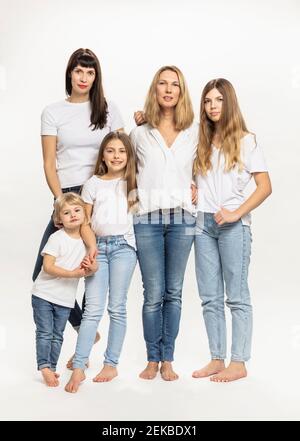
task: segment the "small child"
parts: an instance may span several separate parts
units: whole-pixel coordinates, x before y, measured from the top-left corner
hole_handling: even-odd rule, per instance
[[[98,325],[105,310],[108,292],[109,292],[107,308],[110,318],[107,347],[104,356],[104,366],[95,378],[93,382],[105,382],[110,381],[118,375],[117,368],[126,331],[126,305],[127,295],[132,275],[136,265],[136,250],[132,211],[136,201],[131,196],[136,191],[135,168],[135,155],[128,135],[121,132],[110,132],[102,141],[95,169],[95,174],[84,185],[82,192],[82,197],[86,204],[87,213],[92,216],[91,221],[92,231],[87,224],[82,233],[85,241],[88,245],[90,250],[97,245],[98,249],[97,260],[99,264],[99,268],[93,276],[87,279],[85,285],[86,305],[79,332],[73,364],[73,373],[65,388],[67,392],[76,393],[80,383],[85,379],[84,371],[95,337]]]
[[[56,387],[59,383],[56,368],[63,341],[63,334],[70,312],[74,305],[79,278],[90,275],[97,270],[97,263],[86,256],[86,249],[80,234],[80,228],[87,220],[84,202],[78,194],[69,192],[64,194],[58,198],[55,203],[54,218],[56,223],[62,223],[63,228],[52,234],[41,253],[44,257],[42,270],[39,274],[32,288],[32,303],[34,319],[36,326],[36,343],[37,365],[47,386]],[[85,266],[81,265],[84,258]]]

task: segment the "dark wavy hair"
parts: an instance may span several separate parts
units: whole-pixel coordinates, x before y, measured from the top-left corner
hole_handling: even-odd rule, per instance
[[[102,77],[100,64],[96,55],[89,49],[79,48],[70,57],[66,70],[65,81],[66,92],[69,97],[72,93],[71,72],[78,66],[95,69],[95,79],[89,94],[91,106],[91,126],[94,126],[92,130],[101,129],[106,125],[107,119],[107,103],[104,94],[102,83]]]

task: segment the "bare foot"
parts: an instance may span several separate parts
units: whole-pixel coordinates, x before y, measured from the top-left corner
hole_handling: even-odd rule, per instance
[[[173,381],[179,378],[177,374],[173,370],[171,362],[165,361],[163,362],[162,363],[162,367],[161,365],[160,371],[162,378],[166,381]]]
[[[247,371],[243,362],[234,362],[232,361],[227,368],[223,370],[219,373],[210,378],[211,381],[218,382],[228,382],[240,379],[247,376]]]
[[[97,374],[95,378],[94,377],[93,382],[106,382],[110,381],[115,377],[118,375],[117,369],[115,367],[108,365],[104,364],[103,368],[102,369],[99,374]]]
[[[85,380],[85,378],[86,378],[83,370],[79,368],[75,368],[73,371],[73,372],[69,381],[65,387],[65,391],[68,392],[72,393],[76,393],[78,389],[81,382]]]
[[[194,371],[192,375],[195,378],[202,378],[207,377],[214,374],[217,374],[226,368],[223,360],[217,359],[213,359],[212,361],[203,368],[199,370]]]
[[[49,368],[42,368],[41,371],[44,381],[48,387],[56,387],[59,385],[59,381],[58,380],[59,374],[57,374],[54,372]]]
[[[68,361],[66,365],[67,368],[71,370],[73,370],[73,361],[75,354],[73,354],[71,358]],[[101,337],[99,332],[97,332],[96,335],[94,343],[95,344],[99,341]],[[86,363],[86,368],[90,367],[89,366],[89,362]]]
[[[146,367],[139,375],[140,378],[145,379],[151,380],[155,378],[157,374],[158,370],[158,362],[148,362],[148,364]]]

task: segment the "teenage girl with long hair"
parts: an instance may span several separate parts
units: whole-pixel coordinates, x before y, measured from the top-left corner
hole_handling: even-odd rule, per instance
[[[198,210],[195,243],[196,274],[211,355],[211,362],[203,368],[194,372],[193,377],[198,378],[210,376],[211,381],[231,381],[247,376],[245,364],[250,359],[252,327],[252,309],[247,279],[251,248],[250,212],[261,204],[271,193],[271,185],[261,146],[257,143],[255,135],[248,130],[240,110],[234,88],[228,80],[220,78],[210,81],[204,88],[201,99],[199,144],[195,164],[195,171],[198,190]],[[227,355],[226,340],[226,329],[224,305],[224,287],[227,298],[225,303],[230,309],[232,320],[232,333],[231,360],[227,368],[224,363]],[[247,199],[244,190],[253,176],[256,186],[255,190]]]

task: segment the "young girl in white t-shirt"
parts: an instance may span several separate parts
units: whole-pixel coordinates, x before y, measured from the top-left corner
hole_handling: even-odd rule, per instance
[[[198,210],[195,249],[196,272],[199,294],[202,301],[203,312],[212,360],[207,366],[193,373],[193,377],[198,378],[210,376],[211,381],[224,382],[236,380],[247,375],[245,363],[250,358],[252,327],[252,309],[247,279],[251,248],[250,212],[262,203],[271,193],[271,184],[261,147],[257,144],[255,135],[249,132],[240,111],[235,92],[230,82],[224,79],[217,79],[209,82],[204,88],[201,99],[199,143],[195,167],[198,190]],[[226,329],[224,305],[224,283],[227,297],[225,304],[230,308],[232,319],[232,335],[231,358],[230,364],[226,368],[224,362],[226,355]],[[257,189],[247,199],[244,190],[253,176]]]
[[[104,313],[108,294],[108,312],[110,319],[107,347],[104,356],[104,365],[98,375],[94,378],[93,382],[106,382],[112,380],[117,374],[117,368],[126,330],[126,306],[127,294],[132,276],[136,263],[136,249],[133,223],[132,210],[135,204],[134,194],[136,190],[135,167],[135,155],[129,137],[123,132],[112,132],[106,136],[101,144],[94,174],[83,186],[82,196],[86,204],[87,211],[91,218],[90,243],[88,244],[90,249],[97,245],[98,250],[97,261],[99,265],[98,271],[91,277],[86,280],[85,292],[86,296],[86,305],[79,332],[73,364],[73,372],[65,390],[74,394],[78,389],[80,382],[85,379],[84,371],[95,337],[98,325]],[[85,231],[85,237],[88,238],[88,231]]]
[[[63,333],[71,310],[74,306],[78,282],[81,277],[91,275],[97,268],[96,260],[92,261],[89,257],[85,258],[84,268],[82,262],[86,254],[86,249],[80,234],[80,228],[87,220],[85,205],[79,194],[69,192],[59,197],[55,202],[54,221],[64,224],[62,228],[50,236],[42,251],[43,259],[43,267],[34,283],[32,290],[32,303],[34,319],[36,326],[36,343],[37,365],[42,374],[46,384],[53,387],[58,386],[58,374],[56,374],[56,368],[63,341]]]

